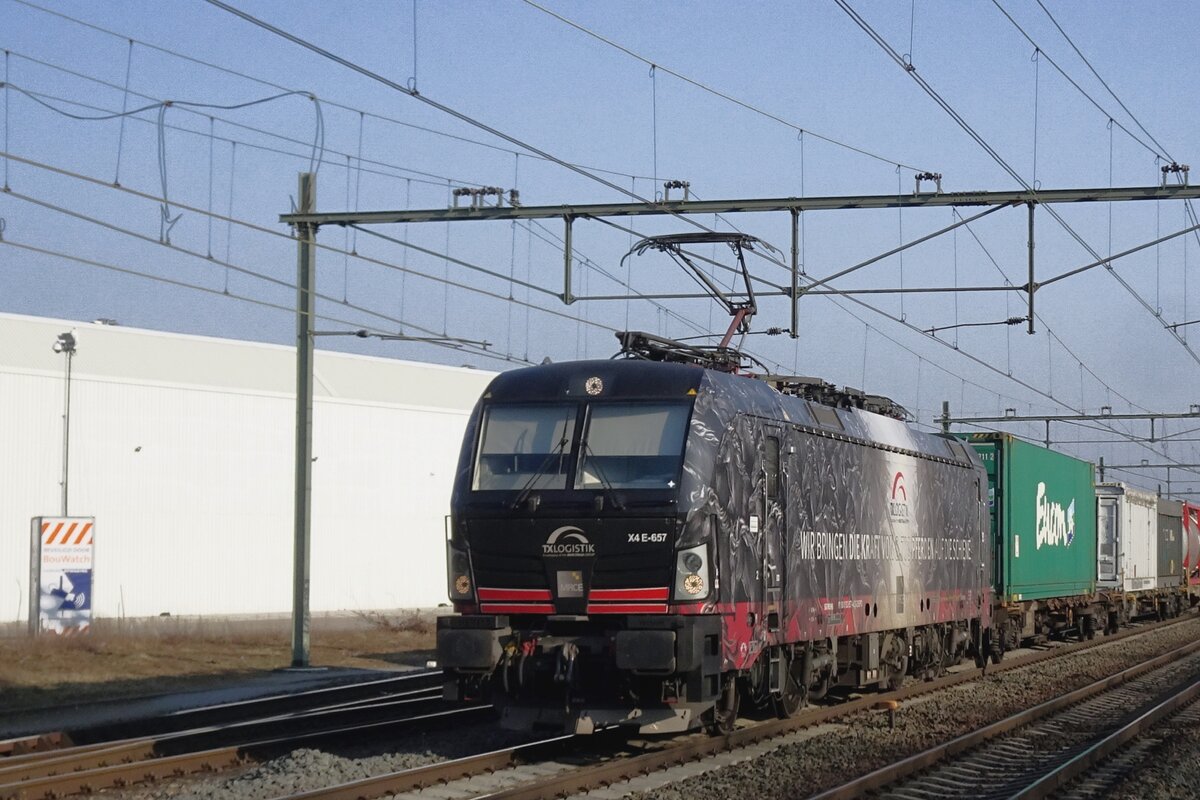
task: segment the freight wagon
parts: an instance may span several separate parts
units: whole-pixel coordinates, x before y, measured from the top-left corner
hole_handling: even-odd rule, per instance
[[[988,496],[993,554],[993,583],[996,608],[992,619],[996,659],[1025,640],[1077,632],[1088,639],[1105,626],[1106,616],[1097,596],[1097,562],[1094,469],[1090,463],[999,433],[962,434],[980,457],[988,473]]]
[[[1182,531],[1183,502],[1160,497],[1157,504],[1158,532],[1157,549],[1157,588],[1176,588],[1186,585],[1186,578],[1183,564],[1184,546]]]
[[[552,726],[582,733],[617,724],[659,733],[706,725],[717,732],[731,729],[742,698],[787,717],[834,685],[896,687],[906,675],[933,676],[968,654],[981,662],[992,602],[985,472],[973,451],[956,440],[915,431],[898,419],[891,403],[803,379],[759,379],[686,364],[619,359],[547,365],[502,373],[491,383],[469,421],[454,489],[448,546],[449,592],[458,614],[440,618],[437,645],[449,699],[490,696],[508,727]]]
[[[1183,501],[1182,510],[1183,549],[1184,548],[1183,564],[1186,581],[1189,587],[1200,587],[1200,506]]]
[[[1175,557],[1182,554],[1181,537],[1176,537],[1174,523],[1160,527],[1160,506],[1164,503],[1155,494],[1120,483],[1105,483],[1097,487],[1098,502],[1097,517],[1101,553],[1110,557],[1100,561],[1098,579],[1111,618],[1110,627],[1123,623],[1136,616],[1152,614],[1162,617],[1177,615],[1185,605],[1186,593],[1174,575],[1160,575],[1160,550],[1169,570]],[[1174,503],[1166,501],[1166,509],[1172,512]]]

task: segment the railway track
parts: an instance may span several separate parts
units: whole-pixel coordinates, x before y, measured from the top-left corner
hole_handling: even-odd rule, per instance
[[[238,719],[161,735],[91,743],[0,758],[0,800],[60,797],[94,792],[107,787],[131,786],[198,772],[220,772],[299,748],[351,740],[372,740],[414,729],[478,719],[488,712],[483,707],[453,712],[438,711],[437,689],[432,686],[436,675],[388,686],[377,686],[356,696],[346,692],[305,693],[306,711],[287,710],[286,698],[267,698],[265,703],[243,702],[233,708],[198,709],[186,715],[188,720]],[[695,735],[652,741],[630,741],[622,736],[560,737],[359,780],[291,796],[295,800],[334,800],[399,795],[442,783],[450,790],[497,797],[540,797],[588,791],[676,765],[772,746],[771,739],[869,709],[881,701],[913,698],[976,679],[980,671],[972,669],[929,682],[912,684],[897,692],[860,698],[833,706],[814,708],[795,719],[757,723],[720,738]],[[1188,621],[1191,617],[1158,625],[1138,627],[1094,641],[1059,646],[1014,658],[989,668],[989,672],[1007,671]],[[220,736],[233,737],[238,743],[208,746]],[[177,727],[176,720],[154,723]],[[266,715],[246,720],[246,712],[262,715]]]
[[[813,800],[849,800],[870,792],[886,800],[923,800],[928,797],[1031,800],[1069,789],[1080,777],[1089,781],[1072,795],[1090,796],[1124,775],[1119,769],[1104,769],[1117,760],[1122,748],[1130,748],[1122,760],[1127,765],[1143,756],[1151,743],[1136,741],[1140,734],[1194,702],[1200,693],[1200,643],[1193,643],[1125,671],[1072,692],[814,796]]]
[[[896,692],[868,696],[832,706],[813,709],[794,719],[762,722],[718,738],[694,735],[656,743],[642,743],[645,750],[641,753],[626,740],[595,737],[581,743],[581,737],[563,737],[360,780],[289,796],[286,800],[354,800],[391,795],[401,797],[441,783],[454,797],[485,796],[492,799],[564,796],[596,790],[651,772],[752,748],[780,736],[874,708],[882,702],[906,700],[977,679],[979,670],[970,670],[925,683],[915,683]],[[1071,653],[1075,653],[1192,619],[1187,618],[1158,625],[1135,628],[1094,641],[1076,643],[1006,660],[1002,664],[989,667],[988,672],[1012,670]],[[1176,659],[1182,650],[1200,651],[1200,641],[1159,658]],[[1134,669],[1148,670],[1144,664]]]
[[[128,786],[199,772],[214,772],[265,759],[296,748],[331,743],[364,736],[392,736],[417,727],[424,728],[482,718],[489,713],[487,706],[448,709],[441,699],[440,673],[426,673],[415,676],[311,691],[291,697],[281,696],[209,707],[145,721],[145,730],[167,729],[172,732],[71,745],[73,734],[62,732],[39,737],[39,749],[0,759],[0,800],[29,800],[90,793],[106,788]],[[127,723],[104,731],[137,729],[136,723]],[[87,736],[100,736],[100,729],[89,729]]]
[[[179,710],[150,718],[95,725],[69,730],[44,732],[0,740],[0,767],[10,757],[131,738],[164,735],[170,733],[234,723],[245,720],[300,711],[345,706],[413,691],[430,690],[441,685],[441,670],[422,670],[374,680],[352,682],[291,693],[273,695]]]

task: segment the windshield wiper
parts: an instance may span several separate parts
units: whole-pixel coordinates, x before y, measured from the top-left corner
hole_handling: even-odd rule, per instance
[[[590,468],[594,468],[606,495],[618,510],[625,510],[623,504],[618,497],[614,486],[607,476],[597,457],[586,440],[581,444],[586,458],[589,454],[592,458],[584,462],[584,469]]]
[[[547,468],[555,457],[561,453],[570,440],[565,435],[548,455],[530,477],[510,506],[510,510],[516,510],[526,498],[531,491],[538,478],[542,476]]]

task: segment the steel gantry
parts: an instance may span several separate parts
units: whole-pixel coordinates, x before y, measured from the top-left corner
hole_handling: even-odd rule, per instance
[[[792,338],[798,336],[798,301],[806,294],[829,294],[1024,291],[1027,296],[1029,333],[1034,333],[1034,295],[1039,288],[1200,228],[1200,224],[1037,282],[1035,278],[1034,213],[1040,204],[1200,199],[1200,188],[1186,185],[1141,187],[1017,191],[941,192],[940,176],[926,175],[927,180],[937,177],[935,192],[921,192],[920,178],[914,194],[863,195],[715,200],[693,200],[683,185],[664,186],[685,189],[683,200],[670,200],[666,190],[662,201],[601,204],[568,204],[549,206],[522,206],[515,192],[506,194],[496,186],[458,193],[472,197],[469,205],[419,210],[319,212],[315,211],[316,175],[304,172],[299,178],[299,206],[295,212],[280,215],[280,221],[292,226],[297,240],[297,378],[292,665],[301,669],[309,665],[309,588],[311,509],[312,359],[316,264],[316,236],[323,225],[356,226],[405,223],[562,219],[564,227],[564,283],[560,299],[568,305],[578,300],[628,299],[622,296],[577,296],[572,291],[573,225],[576,220],[669,215],[684,219],[693,215],[788,212],[791,224],[790,266],[790,286],[773,285],[774,291],[757,291],[748,285],[747,293],[790,297]],[[828,285],[832,281],[1005,208],[1025,205],[1028,213],[1028,282],[1020,286],[934,287],[836,289]],[[983,211],[822,278],[800,280],[799,225],[802,212],[834,210],[953,207],[989,207]],[[1188,414],[978,418],[950,419],[947,405],[941,421],[947,431],[951,422],[1046,420],[1048,446],[1050,422],[1090,419],[1161,419],[1200,415],[1200,409]],[[710,295],[638,294],[641,299],[700,299]],[[485,205],[486,197],[496,197],[497,206]]]
[[[962,424],[979,425],[985,423],[993,423],[1044,422],[1046,435],[1044,443],[1047,448],[1051,446],[1050,427],[1052,422],[1069,423],[1096,421],[1135,420],[1148,420],[1150,424],[1149,438],[1125,436],[1131,440],[1156,442],[1155,420],[1194,418],[1200,418],[1200,404],[1191,405],[1187,412],[1111,413],[1106,406],[1097,414],[1054,414],[1042,415],[1032,414],[1020,415],[1010,408],[1004,416],[987,416],[953,417],[949,414],[949,401],[943,401],[943,413],[935,418],[945,433],[949,433],[951,424]]]
[[[284,223],[317,227],[326,225],[353,226],[405,223],[562,219],[564,226],[564,284],[560,299],[568,305],[578,300],[625,299],[625,296],[577,296],[572,292],[573,228],[575,220],[668,215],[680,217],[714,214],[788,212],[791,225],[791,284],[758,294],[784,296],[791,298],[791,336],[798,336],[798,300],[805,294],[887,293],[965,291],[1023,291],[1027,294],[1028,332],[1034,333],[1034,296],[1038,288],[1200,228],[1189,228],[1093,263],[1081,266],[1038,283],[1035,278],[1034,244],[1034,209],[1043,204],[1200,199],[1200,186],[1161,186],[1142,187],[929,193],[738,199],[726,200],[672,200],[600,204],[567,204],[550,206],[490,205],[474,203],[469,206],[415,210],[321,212],[303,211],[279,216]],[[1028,282],[1022,286],[972,287],[929,287],[851,290],[839,290],[826,287],[830,281],[936,237],[1003,207],[1023,206],[1028,208]],[[801,287],[798,236],[800,213],[826,210],[991,206],[995,208],[959,222]],[[707,295],[671,294],[645,294],[645,299],[699,299]]]

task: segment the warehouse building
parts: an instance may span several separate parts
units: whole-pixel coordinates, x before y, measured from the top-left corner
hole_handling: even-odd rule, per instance
[[[290,347],[132,329],[109,325],[0,314],[0,623],[28,619],[32,518],[60,513],[67,355],[52,348],[64,332],[76,340],[70,378],[69,514],[95,517],[92,607],[97,617],[177,615],[251,615],[289,612],[291,605],[295,350]],[[314,612],[429,607],[445,601],[444,530],[454,470],[468,414],[493,373],[476,370],[318,351],[315,358],[313,450],[311,606]]]

